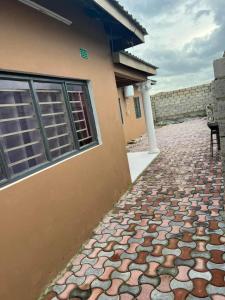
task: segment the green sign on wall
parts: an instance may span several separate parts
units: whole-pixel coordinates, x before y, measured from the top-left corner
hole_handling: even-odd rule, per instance
[[[88,51],[86,49],[80,48],[80,55],[83,59],[87,60],[89,58]]]

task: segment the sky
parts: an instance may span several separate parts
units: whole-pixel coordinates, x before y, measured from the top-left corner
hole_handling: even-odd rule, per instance
[[[139,45],[128,49],[128,51],[153,64],[159,67],[158,74],[155,78],[158,84],[154,87],[153,93],[164,91],[168,91],[200,84],[207,83],[214,79],[213,68],[213,60],[222,57],[225,47],[225,0],[118,0],[147,30],[149,35],[145,39],[145,44]]]

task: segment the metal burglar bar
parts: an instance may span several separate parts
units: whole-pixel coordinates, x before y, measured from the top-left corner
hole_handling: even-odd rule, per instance
[[[0,140],[3,151],[4,158],[8,169],[9,176],[12,177],[25,171],[35,166],[43,163],[46,161],[44,148],[33,106],[28,82],[24,81],[8,80],[0,80]]]
[[[91,129],[91,125],[88,111],[87,106],[87,99],[84,91],[82,85],[79,85],[67,84],[67,90],[69,97],[69,101],[73,117],[78,138],[79,146],[82,147],[93,142],[93,135]]]
[[[0,177],[0,181],[4,180],[6,177],[6,176],[3,171],[2,166],[0,166]],[[0,161],[0,165],[1,165],[1,159]]]
[[[65,100],[63,95],[62,84],[52,83],[34,82],[34,88],[37,95],[41,113],[41,117],[46,133],[49,149],[51,153],[52,158],[55,159],[68,152],[71,152],[74,148],[74,143],[71,130],[70,129],[69,120],[66,107]]]
[[[0,185],[11,182],[35,171],[58,161],[83,149],[97,144],[96,131],[91,107],[89,107],[87,88],[85,82],[70,82],[58,79],[48,79],[36,77],[17,76],[2,74],[0,76]]]
[[[5,181],[9,176],[8,171],[5,160],[4,161],[4,157],[3,152],[4,154],[3,148],[0,142],[0,182]]]

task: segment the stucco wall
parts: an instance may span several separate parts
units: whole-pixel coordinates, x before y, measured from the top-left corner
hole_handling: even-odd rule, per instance
[[[1,242],[0,269],[0,299],[9,300],[15,299],[36,300],[43,288],[65,265],[88,237],[101,218],[113,205],[126,190],[130,182],[130,178],[125,150],[125,142],[120,117],[118,111],[118,97],[110,51],[104,31],[100,24],[85,17],[81,11],[76,7],[77,16],[72,26],[69,27],[14,0],[8,0],[1,6],[0,15],[0,35],[2,43],[0,49],[0,69],[62,77],[91,80],[93,88],[93,93],[100,125],[103,144],[97,147],[5,188],[0,190],[1,207],[0,212],[0,238]],[[89,60],[81,60],[79,52],[80,47],[87,49],[89,53]]]
[[[126,143],[129,141],[138,137],[145,133],[146,129],[144,112],[143,103],[142,99],[141,92],[140,93],[136,87],[134,97],[139,97],[140,104],[141,108],[141,118],[136,118],[134,102],[134,98],[132,97],[125,99],[123,93],[123,89],[119,87],[118,92],[118,93],[121,105],[124,123],[123,126],[124,134]]]
[[[203,116],[205,115],[205,107],[208,103],[212,103],[214,100],[212,90],[212,83],[208,83],[210,84],[206,84],[167,92],[163,92],[156,94],[151,97],[152,101],[153,112],[156,122],[170,119],[176,119],[184,117]]]

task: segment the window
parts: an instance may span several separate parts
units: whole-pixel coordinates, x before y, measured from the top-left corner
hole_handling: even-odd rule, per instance
[[[65,153],[72,151],[74,147],[73,139],[66,107],[66,104],[64,99],[62,86],[61,84],[53,83],[34,82],[33,86],[37,95],[38,101],[40,108],[40,113],[42,121],[47,138],[48,148],[53,159],[58,157]]]
[[[139,97],[134,97],[134,104],[135,110],[136,118],[141,118],[142,114],[141,113],[141,109]]]
[[[78,138],[79,146],[81,147],[92,142],[93,142],[94,133],[89,121],[91,113],[90,114],[89,108],[87,104],[85,93],[86,94],[84,86],[80,86],[73,84],[67,84],[67,90],[69,98],[70,107],[72,114],[73,120]]]
[[[97,144],[97,138],[93,114],[86,83],[82,82],[59,80],[20,76],[16,76],[0,75],[0,184],[10,182],[18,178],[34,171],[38,168],[47,166],[68,156]]]
[[[20,173],[46,161],[45,153],[37,120],[32,102],[32,98],[28,82],[22,81],[0,80],[0,125],[1,147],[3,152],[4,160],[7,166],[7,172],[10,178]]]
[[[124,124],[123,113],[121,104],[121,100],[119,97],[118,101],[119,99],[119,105],[121,120],[122,124]]]

